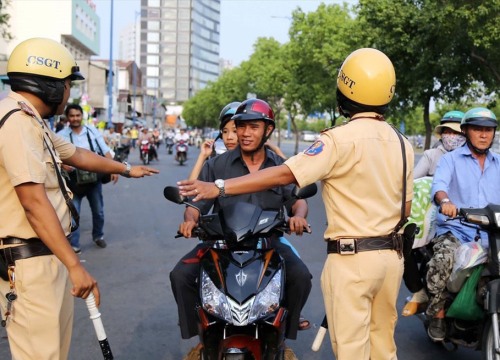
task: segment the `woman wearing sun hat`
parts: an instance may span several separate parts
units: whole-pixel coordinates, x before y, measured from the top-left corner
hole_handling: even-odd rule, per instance
[[[454,110],[446,113],[441,120],[439,125],[436,126],[434,133],[440,140],[439,145],[435,148],[424,151],[423,155],[417,164],[414,169],[414,178],[416,179],[425,176],[433,176],[440,158],[444,154],[461,146],[465,143],[465,138],[460,129],[460,124],[464,114],[463,112]]]

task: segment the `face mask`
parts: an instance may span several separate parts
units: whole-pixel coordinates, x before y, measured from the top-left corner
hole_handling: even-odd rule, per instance
[[[460,147],[465,144],[466,139],[463,135],[459,134],[442,134],[441,139],[445,150],[450,151],[454,150],[459,147]]]

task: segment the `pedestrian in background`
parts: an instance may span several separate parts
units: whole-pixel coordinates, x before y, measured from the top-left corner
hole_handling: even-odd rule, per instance
[[[84,197],[88,200],[92,215],[92,238],[95,244],[101,248],[105,248],[107,244],[104,238],[104,204],[102,192],[102,183],[97,175],[88,175],[95,177],[84,184],[80,179],[81,171],[69,165],[63,165],[64,170],[67,171],[73,182],[77,181],[78,189],[73,186],[73,203],[80,214],[81,204]],[[82,126],[83,114],[83,110],[81,106],[76,104],[70,104],[66,107],[65,114],[69,122],[69,127],[57,134],[77,146],[91,151],[109,159],[113,159],[111,152],[102,135],[95,127],[87,125]],[[80,235],[82,235],[79,228],[71,234],[70,239],[72,247],[77,254],[81,253]],[[113,174],[110,179],[115,184],[118,180],[118,175]]]
[[[100,295],[97,282],[85,269],[71,247],[67,237],[70,233],[72,216],[77,216],[76,210],[72,210],[70,196],[60,173],[60,162],[87,170],[121,174],[128,177],[141,177],[158,171],[143,167],[133,167],[109,160],[77,147],[53,133],[44,119],[62,113],[70,95],[71,81],[84,79],[75,61],[67,49],[56,41],[42,38],[34,38],[22,42],[14,48],[8,60],[7,73],[12,91],[6,98],[0,101],[0,204],[0,276],[0,301],[2,317],[5,322],[12,359],[34,360],[45,359],[67,359],[71,340],[74,309],[73,296],[87,298],[92,292],[99,307]]]

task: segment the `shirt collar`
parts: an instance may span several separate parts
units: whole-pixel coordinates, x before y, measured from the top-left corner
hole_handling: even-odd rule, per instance
[[[472,157],[472,152],[466,142],[462,147],[458,148],[455,150],[453,151],[456,151],[462,155]],[[492,153],[491,147],[490,150],[487,152],[486,157],[489,161],[494,161],[498,160],[496,158]]]
[[[13,91],[11,91],[8,96],[9,98],[13,99],[16,103],[20,102],[24,102],[33,112],[38,119],[42,119],[39,113],[33,104],[30,103],[26,98],[19,94]]]
[[[239,161],[243,164],[245,164],[241,155],[241,151],[239,146],[238,145],[235,149],[228,151],[228,156],[231,164],[232,164],[237,161]],[[272,166],[277,166],[277,163],[274,156],[273,155],[274,153],[270,150],[266,148],[265,149],[266,155],[265,159],[263,163],[264,167],[269,167],[265,165],[269,162]]]

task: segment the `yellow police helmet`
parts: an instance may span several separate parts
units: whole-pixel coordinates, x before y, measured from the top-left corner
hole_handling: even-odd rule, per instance
[[[68,78],[72,80],[83,80],[84,78],[80,72],[75,60],[67,48],[58,42],[47,38],[32,38],[22,42],[15,47],[10,56],[7,67],[7,73],[9,76],[17,74],[26,74],[61,80]]]
[[[337,99],[342,110],[350,116],[354,113],[365,111],[373,111],[383,114],[394,95],[396,79],[394,67],[390,59],[382,52],[376,49],[370,48],[362,48],[351,53],[344,61],[339,71],[337,79]]]

